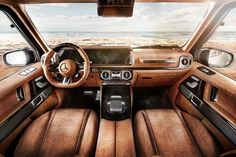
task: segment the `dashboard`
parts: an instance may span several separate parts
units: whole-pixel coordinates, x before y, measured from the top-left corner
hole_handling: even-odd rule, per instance
[[[97,87],[104,83],[116,82],[129,83],[136,87],[157,86],[168,86],[173,84],[177,80],[187,73],[191,69],[192,65],[193,58],[191,54],[177,49],[132,49],[129,47],[121,47],[99,46],[89,46],[87,47],[82,47],[87,54],[91,62],[90,74],[88,79],[84,86],[88,86]],[[61,60],[68,59],[72,59],[77,62],[83,62],[83,60],[80,56],[76,50],[68,49],[63,49],[59,54]]]
[[[92,65],[109,65],[113,66],[120,65],[132,65],[133,63],[133,56],[132,51],[130,48],[124,47],[120,47],[122,48],[113,49],[115,48],[96,48],[84,49],[88,56]],[[72,58],[77,61],[79,62],[82,60],[81,58],[75,50],[69,49],[65,49],[61,51],[59,55],[62,60]]]

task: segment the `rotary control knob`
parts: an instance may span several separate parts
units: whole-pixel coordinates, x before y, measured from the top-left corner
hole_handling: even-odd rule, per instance
[[[123,80],[130,80],[132,78],[132,74],[131,71],[123,71],[122,76]]]
[[[102,78],[100,79],[106,80],[110,80],[111,75],[110,77],[110,71],[106,70],[107,71],[102,71],[100,77]]]

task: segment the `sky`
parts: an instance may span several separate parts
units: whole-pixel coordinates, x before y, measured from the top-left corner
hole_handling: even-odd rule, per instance
[[[131,31],[137,32],[144,31],[171,31],[175,32],[182,31],[186,31],[193,32],[197,26],[202,19],[206,12],[209,4],[191,4],[157,3],[135,3],[134,9],[134,13],[133,17],[126,18],[118,17],[113,18],[109,17],[101,17],[97,16],[97,5],[94,3],[81,3],[79,4],[50,4],[52,5],[45,4],[27,5],[26,9],[29,15],[36,26],[41,32],[49,32],[53,31],[57,32],[64,31],[92,32],[117,32],[124,31],[122,32]]]
[[[70,4],[66,4],[30,4],[26,5],[26,10],[36,27],[46,40],[53,42],[56,40],[54,35],[58,33],[60,37],[64,39],[66,34],[68,34],[67,38],[71,38],[71,34],[75,36],[74,32],[79,32],[80,36],[78,37],[95,38],[100,33],[93,33],[94,32],[105,32],[101,33],[104,39],[109,39],[109,35],[116,35],[118,34],[109,32],[134,32],[142,36],[141,42],[145,37],[152,41],[154,37],[148,34],[157,35],[152,32],[159,32],[163,35],[157,38],[170,40],[163,32],[176,32],[181,35],[182,35],[183,39],[179,39],[179,36],[169,35],[175,40],[186,40],[196,28],[206,14],[209,7],[209,3],[135,3],[133,15],[132,17],[99,17],[97,14],[97,3],[86,3]],[[13,41],[13,44],[16,40],[19,44],[19,39],[23,40],[21,36],[16,33],[8,34],[11,32],[17,32],[16,30],[9,27],[11,23],[4,13],[0,11],[0,41]],[[219,26],[218,31],[236,31],[236,9],[233,9],[226,17],[224,20],[224,26]],[[70,33],[65,33],[61,36],[59,32],[72,32]],[[99,42],[110,42],[105,40],[103,41],[96,41]],[[151,32],[149,33],[140,33],[138,32]],[[46,33],[48,32],[56,32],[54,33]],[[186,34],[180,32],[188,32]],[[136,36],[132,37],[136,39]]]

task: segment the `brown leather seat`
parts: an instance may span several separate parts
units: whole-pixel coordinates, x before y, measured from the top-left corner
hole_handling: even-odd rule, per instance
[[[20,140],[16,148],[15,155],[17,157],[60,157],[89,156],[93,153],[96,146],[97,135],[98,129],[98,122],[96,114],[92,111],[87,109],[59,109],[48,112],[41,116],[32,123],[27,129]]]
[[[198,157],[202,156],[211,157],[219,156],[219,154],[216,143],[210,134],[206,129],[201,122],[186,113],[178,113],[174,110],[168,109],[156,109],[154,110],[147,110],[139,111],[136,115],[134,122],[134,129],[137,155],[143,157],[147,156],[149,157],[153,156],[170,157]]]

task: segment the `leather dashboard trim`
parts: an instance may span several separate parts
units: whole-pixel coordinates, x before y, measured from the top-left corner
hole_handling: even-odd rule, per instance
[[[92,70],[97,69],[123,69],[138,70],[184,70],[182,69],[186,70],[190,70],[192,66],[190,66],[187,68],[170,67],[159,67],[143,66],[138,67],[126,66],[110,66],[112,65],[97,66],[91,65],[91,68]]]

